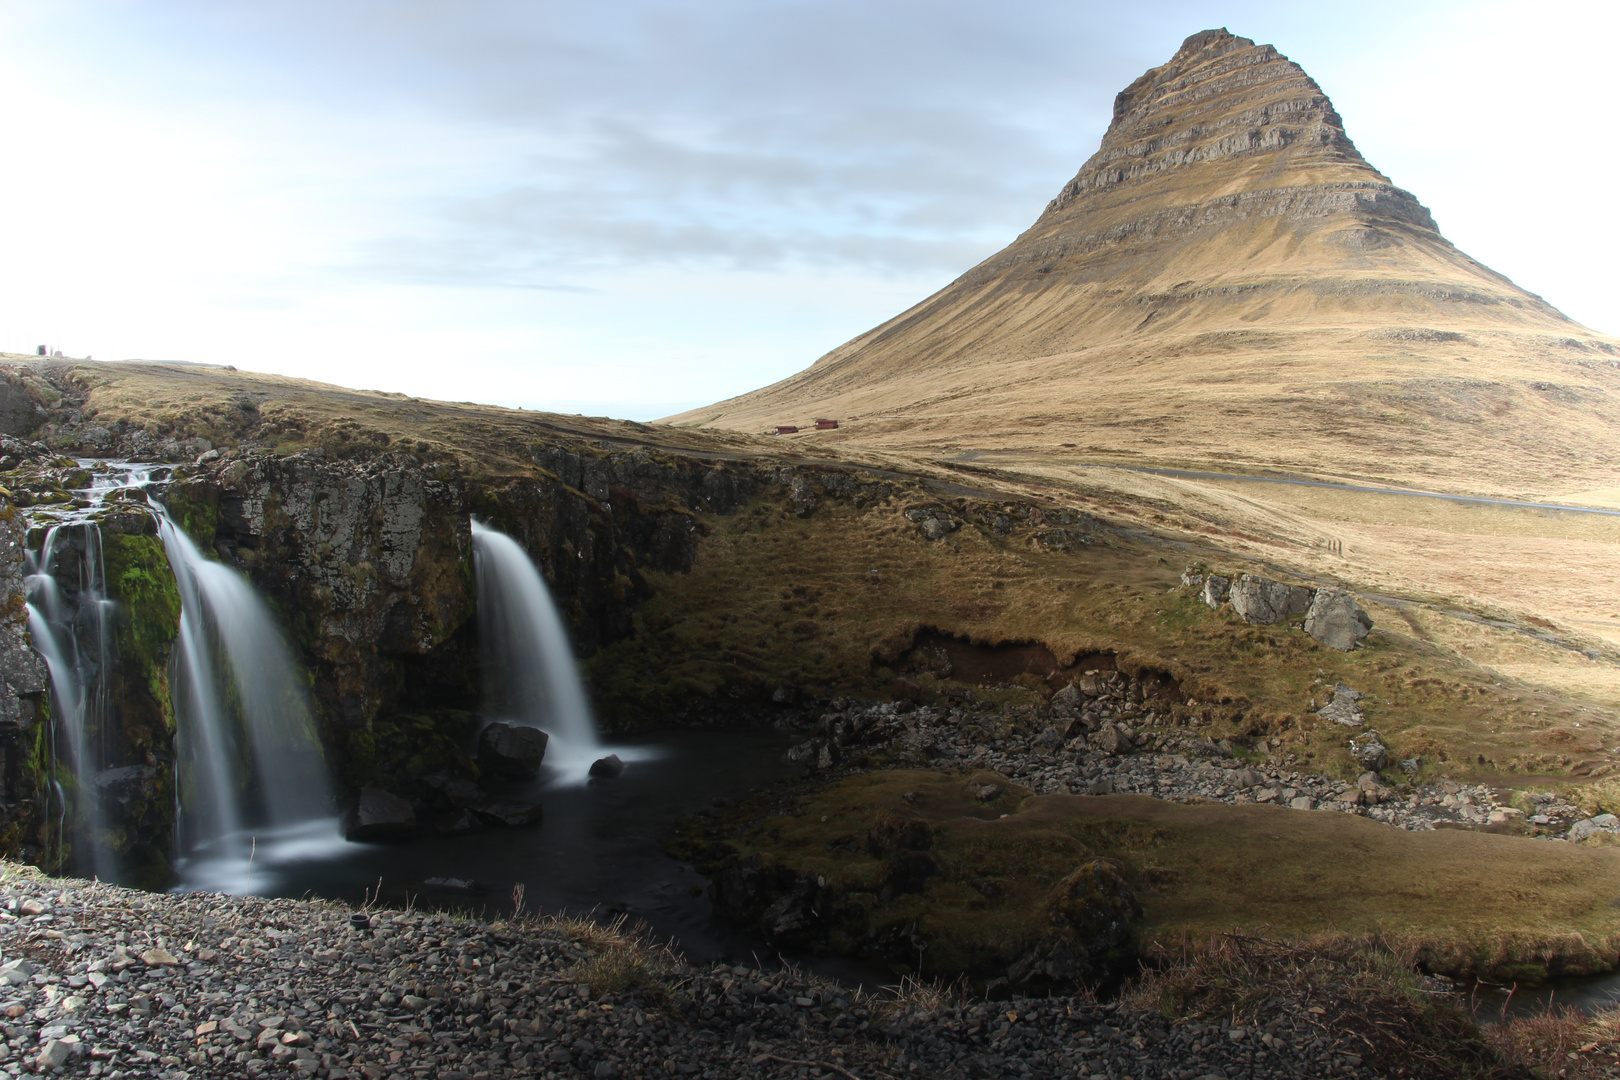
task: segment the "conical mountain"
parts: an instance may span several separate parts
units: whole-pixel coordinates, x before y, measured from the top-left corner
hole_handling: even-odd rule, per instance
[[[1220,29],[1190,36],[1167,64],[1149,71],[1120,93],[1102,145],[1023,236],[928,299],[779,383],[668,421],[751,431],[837,417],[840,431],[812,436],[910,452],[1038,451],[1192,464],[1299,469],[1484,490],[1572,490],[1620,481],[1620,342],[1590,331],[1449,244],[1417,198],[1395,186],[1358,153],[1328,98],[1300,67],[1274,50]]]

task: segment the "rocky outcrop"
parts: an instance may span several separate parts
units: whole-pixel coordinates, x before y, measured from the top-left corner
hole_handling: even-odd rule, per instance
[[[1364,694],[1340,683],[1335,687],[1332,700],[1325,706],[1317,711],[1317,717],[1348,727],[1358,727],[1364,723],[1364,716],[1359,704]]]
[[[1257,624],[1273,624],[1284,621],[1291,616],[1305,613],[1310,606],[1313,592],[1309,587],[1294,586],[1250,574],[1243,574],[1238,580],[1232,583],[1228,598],[1235,612],[1246,622]]]
[[[47,670],[43,661],[31,647],[23,586],[26,550],[26,529],[24,519],[10,503],[0,499],[0,595],[5,601],[0,607],[0,805],[4,812],[0,817],[0,846],[13,851],[41,841],[35,834],[43,807],[38,803],[43,769],[31,737],[46,709]]]
[[[26,527],[22,516],[7,502],[0,500],[0,592],[6,599],[0,610],[0,730],[19,730],[32,725],[37,717],[41,693],[45,690],[48,676],[45,663],[33,649],[29,635],[23,583],[26,567]]]
[[[1388,762],[1388,750],[1377,731],[1368,731],[1363,734],[1352,738],[1349,743],[1351,756],[1369,770],[1376,772],[1383,769]]]
[[[1210,205],[1262,217],[1311,217],[1348,211],[1367,218],[1436,232],[1432,217],[1409,193],[1393,187],[1366,166],[1345,132],[1341,119],[1321,89],[1296,65],[1270,47],[1217,29],[1189,36],[1169,62],[1144,74],[1116,97],[1112,121],[1099,149],[1048,206],[1048,216],[1061,215],[1089,196],[1100,196],[1119,185],[1152,190],[1155,182],[1208,165],[1281,158],[1298,169],[1308,162],[1343,170],[1335,182],[1306,185],[1289,184],[1247,193],[1248,206],[1234,200]],[[1120,235],[1152,233],[1152,218],[1139,218]],[[1175,225],[1180,228],[1204,224],[1208,217],[1196,215]],[[1365,170],[1365,175],[1351,180],[1356,165]]]
[[[1304,631],[1323,644],[1342,651],[1351,651],[1370,631],[1374,623],[1349,592],[1341,589],[1320,589],[1316,593],[1309,607],[1304,624]]]
[[[907,510],[904,517],[917,524],[919,532],[929,541],[938,541],[961,526],[960,522],[942,508],[932,507],[920,507]]]
[[[1374,623],[1347,590],[1330,587],[1315,589],[1305,586],[1291,585],[1246,572],[1234,580],[1205,571],[1201,565],[1186,568],[1181,579],[1184,587],[1195,589],[1206,605],[1216,609],[1229,600],[1234,612],[1247,623],[1265,625],[1277,624],[1304,613],[1303,630],[1320,643],[1342,651],[1352,650],[1372,629]]]

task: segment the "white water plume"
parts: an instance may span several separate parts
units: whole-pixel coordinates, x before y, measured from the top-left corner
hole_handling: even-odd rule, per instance
[[[480,629],[488,695],[492,707],[510,722],[543,729],[549,737],[545,761],[569,779],[583,779],[592,761],[603,754],[569,638],[543,578],[525,550],[509,536],[474,519],[471,526],[475,558]]]
[[[341,843],[325,766],[302,679],[266,605],[241,574],[204,556],[160,505],[152,503],[182,601],[173,698],[177,713],[176,753],[179,769],[178,867],[185,887],[232,892],[255,892],[255,865],[261,870],[294,853],[284,850],[290,840],[298,856],[307,855],[309,844],[333,847]]]
[[[30,552],[26,581],[28,624],[35,648],[45,660],[49,671],[53,720],[48,732],[51,765],[49,782],[56,801],[55,860],[58,869],[67,856],[75,870],[108,880],[116,876],[113,855],[108,846],[96,779],[107,758],[108,678],[113,660],[112,603],[106,598],[104,565],[99,527],[90,523],[54,526],[47,530],[37,556]],[[58,780],[55,767],[64,757],[74,777],[71,794]],[[71,589],[62,588],[61,576],[72,582]],[[61,565],[74,558],[78,565]],[[67,745],[58,746],[58,734]]]

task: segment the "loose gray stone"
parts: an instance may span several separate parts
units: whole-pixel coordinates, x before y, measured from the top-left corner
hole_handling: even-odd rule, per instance
[[[1319,718],[1350,727],[1360,727],[1364,722],[1364,715],[1357,703],[1361,698],[1362,694],[1348,687],[1341,685],[1336,687],[1333,701],[1316,713]]]
[[[42,1047],[36,1062],[38,1068],[42,1071],[63,1067],[72,1056],[72,1045],[60,1039],[51,1039]]]
[[[1320,589],[1308,609],[1304,625],[1305,632],[1324,645],[1343,651],[1353,650],[1358,642],[1366,637],[1373,625],[1372,621],[1350,593],[1341,589]]]

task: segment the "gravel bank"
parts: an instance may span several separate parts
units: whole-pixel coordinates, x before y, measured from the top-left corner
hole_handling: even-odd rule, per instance
[[[1157,1015],[1075,997],[989,1002],[950,1001],[936,994],[862,996],[795,971],[734,967],[690,968],[671,953],[634,946],[601,927],[541,919],[491,925],[425,912],[372,911],[368,931],[354,928],[349,908],[324,903],[198,894],[156,895],[79,881],[46,879],[27,867],[6,864],[0,886],[0,1073],[12,1077],[44,1070],[83,1076],[181,1078],[264,1076],[470,1080],[507,1076],[630,1078],[1108,1077],[1117,1080],[1376,1076],[1364,1039],[1302,1001],[1277,1000],[1272,1020],[1261,1028],[1168,1023]]]
[[[1503,804],[1501,794],[1487,787],[1449,781],[1392,784],[1371,771],[1352,784],[1297,770],[1288,759],[1239,760],[1232,745],[1188,735],[1137,729],[1121,724],[1071,738],[1039,718],[1002,715],[988,704],[944,709],[905,703],[837,703],[811,725],[811,737],[788,752],[791,758],[824,770],[838,769],[862,755],[881,750],[890,754],[887,766],[992,769],[1040,794],[1097,794],[1136,793],[1180,802],[1272,803],[1306,810],[1327,809],[1360,815],[1408,830],[1523,823],[1552,838],[1566,833],[1581,815],[1577,808],[1551,796],[1538,796],[1534,815]],[[1013,735],[987,735],[986,727],[1014,725]],[[1599,823],[1601,831],[1620,832],[1620,818],[1611,826]]]

